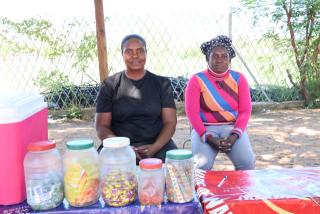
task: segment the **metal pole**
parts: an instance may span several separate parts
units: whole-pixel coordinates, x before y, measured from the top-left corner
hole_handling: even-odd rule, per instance
[[[232,45],[233,48],[240,59],[242,63],[243,63],[250,75],[253,79],[255,83],[256,83],[258,87],[262,92],[269,102],[273,102],[268,96],[265,91],[261,86],[255,77],[252,73],[248,65],[243,58],[237,49]]]
[[[108,75],[108,65],[106,43],[104,17],[103,0],[94,0],[95,8],[96,28],[97,44],[98,56],[99,66],[99,70],[100,82],[102,82]]]
[[[230,5],[229,4],[229,8],[228,23],[228,35],[231,40],[232,38],[232,9]]]

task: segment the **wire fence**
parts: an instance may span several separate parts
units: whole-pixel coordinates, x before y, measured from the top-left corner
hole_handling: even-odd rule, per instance
[[[233,44],[239,56],[232,61],[232,68],[244,73],[249,82],[252,100],[256,102],[263,101],[271,101],[280,102],[300,99],[298,93],[290,83],[285,70],[289,70],[294,76],[298,74],[290,47],[290,42],[279,44],[264,36],[266,26],[253,26],[249,14],[242,11],[238,11],[231,14],[219,14],[180,13],[161,15],[154,14],[137,16],[137,15],[106,15],[105,19],[109,74],[111,75],[124,69],[120,48],[120,42],[125,35],[132,33],[138,33],[146,39],[148,52],[146,68],[150,71],[170,78],[174,91],[175,101],[183,101],[183,95],[187,82],[191,75],[207,68],[206,61],[199,48],[202,42],[207,41],[219,34],[229,35],[233,40]],[[63,109],[77,106],[82,108],[95,106],[95,101],[99,86],[99,76],[96,41],[95,19],[79,19],[60,22],[54,22],[43,17],[32,18],[17,22],[2,17],[0,23],[0,90],[28,90],[43,93],[51,109]],[[283,39],[287,38],[286,32],[281,32]]]

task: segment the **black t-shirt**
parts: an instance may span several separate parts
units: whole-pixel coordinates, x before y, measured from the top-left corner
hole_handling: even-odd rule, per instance
[[[175,104],[173,96],[173,91],[169,79],[161,76],[156,75],[148,71],[142,79],[136,81],[127,78],[124,71],[115,74],[109,77],[102,83],[97,99],[96,113],[111,112],[112,114],[112,119],[111,130],[118,136],[130,137],[131,144],[152,144],[158,136],[163,126],[161,115],[162,108],[175,108]]]

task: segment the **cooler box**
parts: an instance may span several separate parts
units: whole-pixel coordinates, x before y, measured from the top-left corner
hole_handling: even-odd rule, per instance
[[[6,205],[20,203],[26,199],[23,162],[27,149],[28,144],[35,141],[46,140],[48,139],[48,112],[47,105],[44,101],[43,96],[34,93],[22,92],[17,92],[5,93],[1,92],[0,95],[0,205]]]

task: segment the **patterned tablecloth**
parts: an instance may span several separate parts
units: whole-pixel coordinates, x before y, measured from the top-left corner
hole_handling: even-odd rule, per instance
[[[65,200],[59,207],[47,211],[39,212],[34,211],[26,202],[20,204],[7,206],[0,206],[0,213],[7,214],[45,213],[58,213],[77,214],[81,213],[86,214],[90,213],[99,214],[103,213],[106,214],[116,214],[114,213],[129,214],[162,214],[202,214],[202,208],[196,196],[192,202],[184,203],[180,204],[176,203],[165,202],[160,206],[141,206],[137,201],[134,203],[127,206],[121,207],[110,207],[105,204],[101,198],[96,204],[87,207],[79,208],[71,207]]]
[[[320,168],[309,168],[295,169],[274,169],[258,170],[236,171],[210,171],[196,170],[195,177],[196,190],[204,209],[204,213],[259,213],[269,214],[270,213],[283,213],[287,214],[292,213],[320,213]]]

